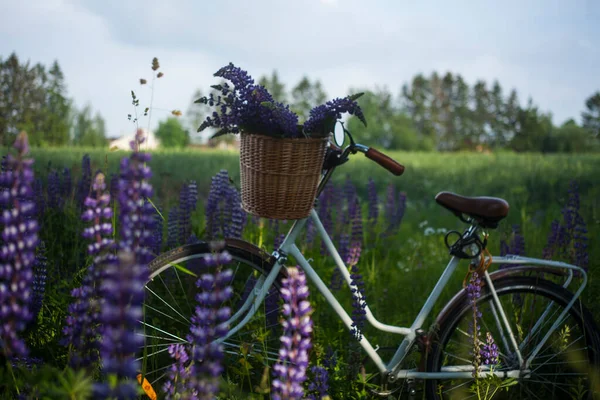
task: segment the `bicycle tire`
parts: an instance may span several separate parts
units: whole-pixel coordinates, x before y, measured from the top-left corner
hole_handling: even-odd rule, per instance
[[[192,305],[189,300],[195,297],[197,277],[188,274],[181,267],[195,274],[210,272],[193,261],[212,251],[208,243],[200,242],[179,247],[158,256],[149,264],[150,278],[146,286],[145,318],[142,324],[146,341],[146,364],[145,375],[153,386],[161,385],[166,378],[169,367],[174,363],[165,350],[168,344],[181,341],[189,331],[190,323],[189,319],[195,307],[195,300]],[[259,385],[265,373],[275,361],[279,345],[279,336],[278,305],[281,274],[274,283],[256,315],[237,333],[225,341],[224,346],[225,355],[224,359],[225,369],[223,376],[242,390],[255,390],[252,386]],[[250,245],[240,246],[241,241],[234,241],[225,245],[224,250],[230,253],[233,259],[232,264],[224,267],[234,271],[231,284],[235,293],[226,305],[232,308],[232,316],[244,301],[244,291],[252,288],[252,279],[270,273],[274,260],[267,254]],[[184,295],[180,297],[173,293],[173,288],[182,289]],[[266,310],[266,306],[270,301],[274,309]],[[240,361],[240,356],[243,352],[244,363]],[[184,300],[188,305],[187,310],[185,306]],[[169,313],[173,316],[163,315]]]
[[[593,399],[598,387],[598,372],[600,349],[597,328],[590,313],[578,299],[548,341],[532,362],[530,377],[517,378],[517,384],[506,391],[501,391],[494,399],[506,399],[537,398],[546,400],[568,398],[576,395],[576,389],[584,384],[587,394],[580,391],[581,398]],[[520,347],[524,346],[521,350],[530,350],[536,346],[527,343],[544,336],[544,331],[553,319],[557,317],[574,296],[568,290],[550,281],[534,277],[512,276],[495,280],[494,285]],[[464,365],[467,360],[472,360],[472,353],[473,336],[465,327],[472,318],[472,308],[466,293],[462,291],[453,301],[453,305],[445,311],[439,327],[438,334],[434,335],[427,363],[428,372],[438,372],[446,361],[453,359],[460,360],[457,364]],[[473,379],[451,386],[459,379],[443,381],[439,380],[426,380],[427,399],[478,398],[469,388]],[[492,312],[493,298],[489,287],[484,283],[481,289],[481,295],[476,303],[481,313],[481,330],[493,328],[497,324]],[[510,344],[501,343],[501,335],[495,336],[500,352],[500,363],[497,370],[514,369],[516,356],[508,351]],[[543,312],[536,320],[533,311],[540,311],[548,309],[537,305],[535,300],[530,303],[524,300],[525,295],[534,295],[541,299],[548,299],[553,306],[549,308],[545,318]],[[563,359],[568,364],[566,370],[575,372],[556,372],[551,374],[547,371],[555,365],[559,368]],[[566,347],[561,338],[567,338],[574,332],[577,339]],[[507,312],[509,303],[516,306],[521,305],[521,312],[516,314],[514,308]],[[526,319],[530,331],[531,339],[524,343],[529,337],[522,326]],[[577,377],[584,379],[573,386],[566,386]],[[560,351],[550,357],[546,352],[555,348]],[[539,330],[531,331],[537,321],[541,321]],[[529,309],[523,314],[523,306],[527,303]]]

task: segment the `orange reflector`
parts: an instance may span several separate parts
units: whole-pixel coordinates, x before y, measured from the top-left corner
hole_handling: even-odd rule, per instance
[[[137,377],[138,383],[140,383],[141,384],[144,391],[148,397],[152,400],[157,400],[157,396],[156,393],[149,382],[145,377],[142,384],[142,375],[138,373]]]

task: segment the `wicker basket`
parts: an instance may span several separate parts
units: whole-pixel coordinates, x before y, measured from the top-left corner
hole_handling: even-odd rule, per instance
[[[275,219],[299,219],[307,217],[313,207],[327,144],[327,138],[310,138],[306,139],[276,138],[262,135],[241,133],[240,162],[242,208],[247,212],[260,217]]]

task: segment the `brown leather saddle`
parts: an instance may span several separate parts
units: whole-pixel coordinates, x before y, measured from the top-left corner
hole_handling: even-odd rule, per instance
[[[463,222],[468,222],[464,215],[476,220],[479,225],[486,228],[497,228],[499,222],[508,215],[509,205],[504,199],[492,197],[469,197],[463,196],[450,192],[439,192],[435,198],[436,202],[458,216]]]

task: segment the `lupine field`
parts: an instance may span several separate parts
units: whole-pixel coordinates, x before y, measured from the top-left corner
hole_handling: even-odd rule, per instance
[[[219,266],[217,274],[195,274],[188,301],[195,302],[188,335],[189,345],[173,344],[165,358],[174,365],[153,376],[147,375],[153,387],[145,392],[135,378],[147,363],[134,361],[139,355],[152,353],[152,338],[134,334],[144,313],[144,285],[150,275],[146,265],[157,255],[183,244],[220,240],[225,236],[243,238],[270,252],[281,242],[291,222],[260,219],[244,213],[240,206],[238,154],[234,152],[198,151],[142,152],[118,152],[28,148],[26,136],[19,136],[13,149],[5,151],[0,179],[3,229],[0,271],[0,398],[51,399],[132,398],[186,399],[199,398],[246,399],[329,398],[370,399],[369,363],[355,341],[364,333],[388,358],[398,345],[398,336],[376,332],[364,320],[363,306],[342,283],[310,223],[298,245],[354,318],[354,329],[349,333],[316,291],[292,262],[279,297],[267,296],[265,316],[283,337],[299,339],[281,341],[278,361],[271,370],[261,369],[261,360],[247,359],[243,345],[236,354],[226,354],[211,342],[229,329],[223,323],[231,311],[217,306],[231,297],[229,255],[215,244],[215,253],[187,269]],[[564,260],[588,269],[590,282],[583,295],[584,303],[600,322],[599,249],[594,245],[600,233],[600,157],[592,155],[572,156],[555,155],[391,153],[407,170],[399,179],[358,155],[342,166],[319,199],[317,211],[375,316],[384,323],[409,326],[450,257],[442,239],[448,230],[463,230],[463,223],[432,200],[438,191],[448,190],[467,195],[503,196],[511,205],[510,216],[491,232],[489,247],[492,254],[515,254]],[[465,271],[458,272],[432,313],[430,321],[462,286]],[[480,349],[486,362],[494,358],[493,340]],[[418,363],[418,354],[410,354],[408,363]]]

